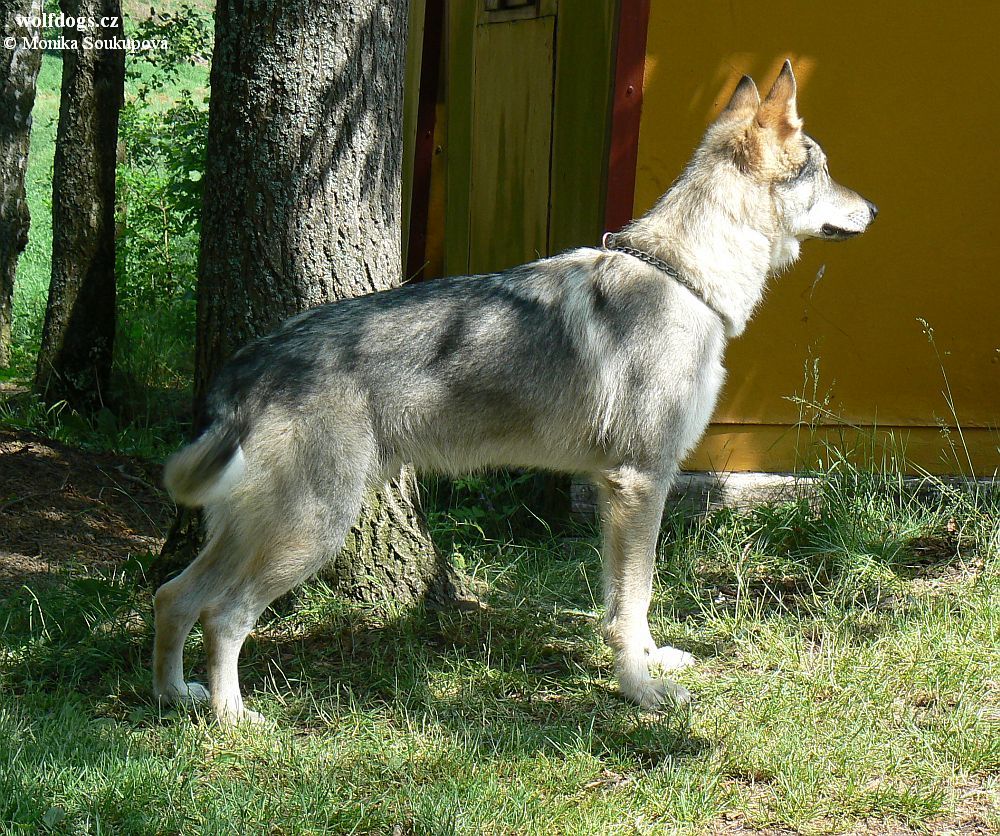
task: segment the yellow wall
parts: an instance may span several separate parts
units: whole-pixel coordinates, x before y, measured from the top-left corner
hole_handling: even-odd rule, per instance
[[[799,108],[808,132],[825,145],[834,177],[879,204],[879,219],[863,238],[842,243],[807,242],[798,266],[774,283],[763,308],[742,338],[730,346],[728,383],[711,434],[688,466],[739,469],[790,469],[805,436],[792,428],[800,409],[784,398],[802,393],[805,368],[819,358],[818,394],[842,420],[865,427],[876,424],[908,440],[908,455],[916,465],[941,473],[970,470],[964,451],[955,458],[936,426],[955,423],[942,391],[944,367],[975,471],[991,475],[1000,465],[1000,171],[996,135],[1000,122],[1000,73],[996,66],[1000,3],[875,3],[852,0],[831,6],[784,0],[686,3],[652,0],[634,211],[643,213],[679,173],[704,129],[745,71],[766,91],[785,56],[792,58],[799,84]],[[932,327],[939,358],[917,319],[926,319]]]

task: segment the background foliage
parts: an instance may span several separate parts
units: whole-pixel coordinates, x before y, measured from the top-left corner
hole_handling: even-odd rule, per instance
[[[117,449],[157,459],[182,440],[188,418],[192,376],[201,188],[207,127],[208,64],[212,43],[211,3],[169,3],[155,10],[134,2],[125,4],[127,35],[168,41],[169,50],[131,53],[126,58],[126,99],[120,120],[116,218],[117,228],[118,317],[112,391],[106,408],[93,415],[76,415],[60,404],[47,410],[24,389],[33,372],[44,316],[51,261],[51,191],[55,131],[58,118],[61,57],[56,51],[44,55],[38,86],[26,187],[32,220],[28,247],[19,264],[15,289],[13,363],[0,375],[14,383],[0,400],[0,418],[9,426],[26,428],[89,447]]]

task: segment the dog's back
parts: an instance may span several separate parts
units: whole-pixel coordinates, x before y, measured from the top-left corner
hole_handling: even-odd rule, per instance
[[[485,466],[509,465],[588,473],[606,466],[627,450],[655,461],[673,456],[662,430],[685,423],[677,412],[698,399],[692,391],[721,351],[722,335],[719,321],[641,265],[637,269],[621,254],[582,249],[490,276],[438,280],[315,308],[289,320],[278,331],[245,347],[223,368],[206,401],[211,420],[204,439],[177,454],[167,465],[167,484],[180,502],[218,495],[192,486],[199,472],[206,481],[233,481],[225,457],[260,444],[253,438],[266,427],[283,428],[268,444],[288,445],[309,436],[310,456],[322,458],[327,446],[343,468],[356,466],[339,440],[346,434],[364,436],[378,467],[369,480],[378,481],[404,461],[420,468],[459,473]]]

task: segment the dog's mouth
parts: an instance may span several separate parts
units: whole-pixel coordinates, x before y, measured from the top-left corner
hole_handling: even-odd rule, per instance
[[[824,238],[830,240],[843,240],[854,237],[860,234],[862,230],[849,230],[829,224],[824,224],[821,228],[821,232]]]

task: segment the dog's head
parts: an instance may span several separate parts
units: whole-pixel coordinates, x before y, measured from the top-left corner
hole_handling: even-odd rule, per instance
[[[734,166],[750,188],[742,195],[756,205],[762,199],[768,206],[746,206],[753,214],[769,210],[778,233],[786,239],[777,245],[775,269],[797,256],[798,242],[811,238],[841,240],[863,233],[876,217],[877,207],[859,194],[835,182],[830,176],[824,151],[816,141],[802,131],[802,121],[797,112],[795,79],[790,62],[786,61],[766,98],[762,102],[752,78],[744,76],[736,88],[729,103],[706,133],[703,150],[723,157],[725,163]]]

